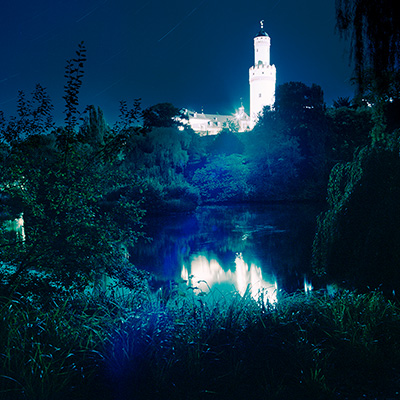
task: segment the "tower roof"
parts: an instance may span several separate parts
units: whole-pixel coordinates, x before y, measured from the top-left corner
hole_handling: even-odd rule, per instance
[[[266,36],[268,37],[269,36],[262,28],[255,37]]]
[[[259,32],[258,33],[255,37],[265,36],[267,37],[269,36],[265,31],[263,26],[264,20],[261,20],[260,23],[261,27]]]

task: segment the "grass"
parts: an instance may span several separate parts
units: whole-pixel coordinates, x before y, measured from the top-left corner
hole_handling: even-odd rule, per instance
[[[0,399],[103,399],[107,400],[122,399],[321,399],[396,398],[400,380],[400,315],[398,307],[378,293],[360,294],[344,291],[332,297],[322,293],[283,295],[275,306],[262,305],[247,294],[242,297],[234,293],[229,296],[194,296],[191,291],[181,291],[167,301],[149,293],[146,299],[136,296],[116,298],[104,294],[71,296],[61,300],[42,301],[31,299],[1,299],[0,308]]]
[[[42,399],[53,399],[56,393],[71,394],[78,385],[82,390],[99,365],[101,357],[97,350],[102,339],[95,324],[100,320],[94,315],[78,314],[76,310],[72,307],[69,299],[63,302],[44,305],[25,300],[2,300],[0,313],[1,317],[0,340],[0,392],[5,398]]]

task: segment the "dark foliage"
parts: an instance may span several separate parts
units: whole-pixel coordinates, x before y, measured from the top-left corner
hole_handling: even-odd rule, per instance
[[[120,110],[119,121],[116,122],[115,128],[120,131],[124,131],[129,130],[138,125],[139,116],[141,111],[140,99],[135,99],[131,108],[128,108],[128,105],[126,101],[120,101]]]
[[[319,217],[318,228],[314,243],[314,267],[316,272],[327,272],[339,279],[344,279],[351,285],[365,290],[369,287],[377,287],[381,285],[387,293],[400,290],[400,276],[398,266],[400,262],[400,252],[397,244],[400,239],[398,227],[400,223],[400,165],[398,137],[394,135],[386,145],[367,146],[361,149],[352,161],[346,164],[338,164],[332,171],[328,189],[329,211]]]
[[[243,140],[246,145],[245,155],[248,157],[249,168],[251,172],[248,177],[248,182],[253,188],[253,197],[260,200],[264,199],[273,200],[289,200],[298,196],[301,197],[298,190],[295,187],[295,183],[298,179],[300,172],[303,159],[300,151],[298,138],[290,134],[288,126],[277,112],[265,110],[254,129],[250,132],[243,134]]]
[[[393,85],[399,79],[393,75],[398,75],[400,58],[400,16],[397,3],[392,0],[336,0],[336,11],[337,29],[343,34],[351,37],[352,54],[355,64],[355,76],[359,98],[373,90],[378,96],[387,95],[393,90]]]
[[[121,275],[121,266],[125,264],[123,244],[133,244],[138,236],[137,232],[143,212],[138,194],[140,187],[134,177],[125,175],[118,163],[126,133],[120,130],[110,130],[106,126],[101,112],[93,107],[87,109],[87,118],[78,130],[78,96],[82,81],[85,47],[80,43],[77,58],[68,62],[66,70],[67,83],[65,87],[66,113],[66,126],[54,129],[50,116],[51,105],[44,89],[38,85],[30,101],[26,101],[23,95],[19,95],[18,117],[3,121],[1,136],[3,141],[1,170],[1,188],[5,218],[20,218],[20,232],[2,232],[0,249],[1,261],[8,267],[1,270],[2,284],[7,284],[9,290],[14,290],[17,284],[23,285],[17,290],[35,290],[33,283],[53,282],[46,289],[63,290],[73,287],[82,289],[97,274],[106,272],[112,276]]]
[[[362,102],[361,96],[367,96],[368,108],[356,108],[352,117],[349,111],[338,108],[336,114],[333,127],[339,134],[337,122],[343,121],[343,131],[337,138],[344,144],[362,145],[365,128],[361,127],[372,124],[368,142],[357,151],[350,162],[337,164],[332,170],[328,187],[329,210],[318,218],[318,227],[313,246],[313,260],[315,272],[322,274],[327,273],[344,280],[354,287],[360,287],[364,290],[381,285],[387,294],[400,289],[398,233],[399,215],[400,188],[399,134],[398,103],[399,91],[398,87],[400,30],[399,17],[395,3],[389,0],[369,1],[338,0],[336,4],[338,29],[343,33],[351,33],[353,54],[355,59],[355,73],[360,98],[356,99],[355,104]],[[353,128],[347,133],[344,117],[353,119]]]
[[[67,130],[72,134],[78,121],[79,113],[78,109],[79,103],[79,92],[82,85],[82,80],[84,73],[84,63],[86,60],[86,49],[82,41],[78,46],[79,48],[76,52],[76,58],[67,61],[67,65],[65,71],[65,77],[67,81],[64,87],[65,93],[63,97],[66,105],[65,110],[65,122]]]
[[[352,103],[349,97],[339,97],[339,98],[333,101],[333,107],[336,108],[346,107],[349,108],[352,106]]]
[[[289,134],[298,138],[302,154],[311,163],[313,158],[318,157],[319,159],[324,158],[323,148],[324,150],[326,132],[325,113],[326,108],[321,87],[314,84],[310,87],[300,82],[290,82],[278,86],[276,90],[276,97],[275,108],[278,115],[287,125]]]
[[[147,130],[152,128],[163,127],[176,127],[182,125],[181,119],[185,119],[185,117],[181,110],[177,108],[170,103],[159,103],[148,108],[143,111],[143,127]]]
[[[371,139],[371,132],[374,125],[373,120],[373,110],[369,107],[351,107],[343,106],[327,110],[327,119],[329,127],[326,144],[327,150],[327,157],[328,163],[332,166],[338,162],[344,162],[351,161],[354,153],[357,148],[364,146],[370,143]]]
[[[238,134],[233,132],[228,129],[224,129],[218,133],[212,143],[207,148],[208,152],[214,155],[219,154],[231,155],[232,154],[243,154],[244,146],[240,139],[239,140]]]
[[[7,120],[2,112],[0,112],[0,141],[7,144],[12,144],[24,139],[30,135],[39,134],[54,128],[53,118],[51,113],[53,109],[53,106],[45,88],[38,84],[32,94],[31,99],[27,100],[24,91],[19,91],[17,99],[17,117],[12,117]]]
[[[277,87],[275,107],[278,117],[286,124],[287,133],[298,140],[298,142],[303,160],[299,168],[299,180],[311,182],[314,189],[320,192],[322,187],[326,184],[326,178],[328,173],[326,161],[326,143],[328,128],[326,113],[326,107],[321,87],[315,84],[308,86],[300,82],[288,82]]]

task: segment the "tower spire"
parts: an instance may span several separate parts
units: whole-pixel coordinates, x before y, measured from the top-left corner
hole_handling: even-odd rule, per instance
[[[260,21],[261,29],[262,31],[263,29],[264,20],[262,20]]]

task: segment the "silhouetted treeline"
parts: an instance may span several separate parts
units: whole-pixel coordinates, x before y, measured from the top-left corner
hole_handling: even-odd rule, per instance
[[[333,108],[326,108],[322,90],[318,85],[307,86],[299,82],[290,82],[277,87],[275,110],[265,109],[253,131],[238,132],[234,124],[226,125],[218,135],[201,137],[193,132],[188,124],[184,122],[178,109],[167,103],[155,105],[144,111],[143,134],[131,136],[127,144],[125,162],[126,168],[139,173],[146,183],[147,189],[145,197],[150,212],[188,210],[202,203],[299,201],[324,199],[330,170],[336,163],[349,161],[357,148],[368,143],[371,129],[373,125],[371,108],[366,105],[353,105],[349,99],[338,99]]]

